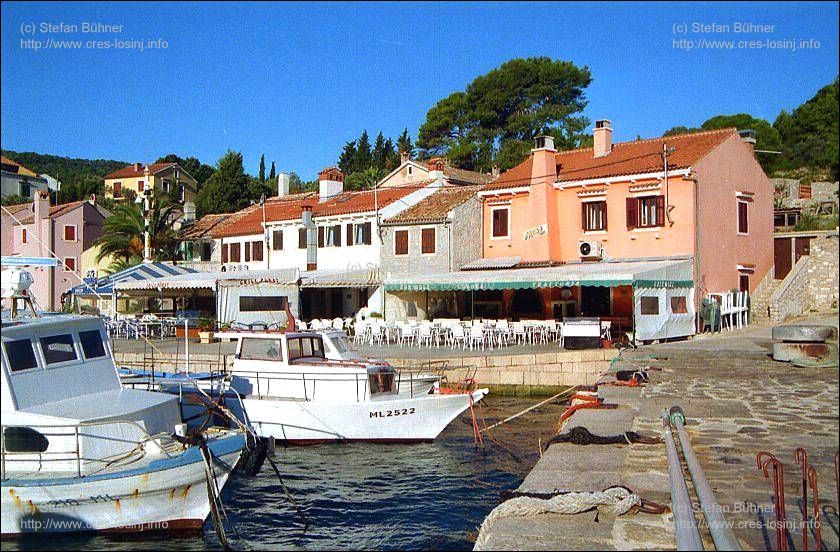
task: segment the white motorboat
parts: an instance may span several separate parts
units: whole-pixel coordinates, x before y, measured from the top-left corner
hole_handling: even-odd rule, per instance
[[[243,452],[245,441],[242,431],[210,428],[194,439],[181,438],[186,433],[176,396],[124,388],[118,378],[103,322],[97,317],[62,315],[46,315],[2,321],[2,462],[2,534],[87,531],[133,531],[201,528],[211,510],[211,495],[215,501]]]
[[[224,392],[226,406],[236,415],[246,420],[258,435],[292,443],[308,443],[351,440],[393,442],[433,441],[455,418],[487,395],[486,389],[456,394],[417,394],[399,391],[396,384],[396,372],[390,365],[362,361],[332,360],[326,357],[323,335],[310,332],[290,332],[286,333],[257,333],[240,337],[229,380],[213,390],[214,396]],[[169,392],[187,396],[188,389],[180,386],[169,386]],[[186,419],[191,417],[189,400],[182,404]]]

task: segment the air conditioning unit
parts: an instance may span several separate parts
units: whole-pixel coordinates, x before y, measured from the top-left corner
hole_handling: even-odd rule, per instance
[[[579,241],[579,254],[582,259],[601,259],[602,255],[602,248],[600,242],[592,241]]]

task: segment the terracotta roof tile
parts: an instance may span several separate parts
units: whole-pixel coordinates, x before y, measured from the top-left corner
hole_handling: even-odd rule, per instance
[[[178,239],[183,240],[193,240],[211,237],[212,230],[229,218],[232,214],[209,214],[181,229],[178,233]]]
[[[75,202],[67,203],[50,207],[49,218],[56,218],[72,211],[88,202],[86,201],[77,201]],[[24,217],[18,217],[21,224],[32,224],[34,221],[34,212],[31,208]],[[34,204],[30,203],[25,205],[31,206]]]
[[[141,177],[145,175],[145,171],[146,165],[139,164],[139,171],[134,164],[132,164],[108,174],[104,176],[104,179],[130,178]],[[149,164],[148,167],[151,175],[153,174],[177,164],[175,163],[157,163],[153,164]]]
[[[484,187],[478,184],[471,186],[454,186],[442,188],[416,204],[397,215],[384,221],[389,224],[433,223],[441,222],[447,219],[449,213],[456,207],[464,203],[477,194]]]
[[[320,204],[318,193],[314,192],[270,199],[265,203],[265,216],[267,222],[273,222],[300,219],[303,206],[312,207],[313,218],[357,213],[372,212],[375,207],[374,191],[368,190],[342,193]],[[262,210],[259,205],[252,205],[234,214],[228,219],[214,228],[211,232],[213,238],[258,234],[262,233]],[[385,207],[417,190],[416,186],[382,188],[377,193],[379,208]]]
[[[558,167],[558,182],[566,182],[656,172],[662,171],[661,153],[664,144],[676,148],[669,157],[669,168],[676,169],[688,168],[694,165],[710,151],[737,132],[734,128],[717,130],[644,140],[616,143],[609,154],[599,158],[594,157],[592,147],[560,152],[555,156]],[[485,188],[487,190],[528,186],[530,182],[532,157],[528,157],[524,162],[501,175],[500,178]]]
[[[20,174],[26,176],[38,177],[38,175],[34,172],[26,167],[4,156],[0,156],[0,162],[4,165],[8,165],[16,169],[16,174]]]

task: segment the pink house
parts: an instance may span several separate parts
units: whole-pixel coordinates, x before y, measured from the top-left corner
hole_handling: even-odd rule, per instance
[[[751,138],[743,138],[735,128],[612,144],[612,123],[604,120],[595,122],[594,147],[560,152],[556,151],[551,137],[539,137],[530,157],[479,192],[483,200],[483,252],[485,259],[496,259],[506,266],[517,267],[671,259],[691,260],[696,303],[708,292],[738,289],[754,292],[773,267],[773,186],[754,157]],[[614,316],[632,316],[632,292],[617,286],[607,292],[590,287],[589,294],[601,294]],[[547,316],[559,290],[540,289]],[[584,289],[563,290],[567,300],[579,302]]]
[[[61,295],[70,288],[81,283],[83,275],[81,265],[82,253],[92,247],[94,241],[103,234],[103,224],[107,213],[90,201],[80,201],[50,207],[49,195],[40,191],[33,202],[4,208],[2,212],[2,256],[20,255],[24,256],[55,257],[60,261],[57,267],[38,267],[30,269],[36,281],[32,289],[41,308],[45,310],[57,310],[61,308]]]

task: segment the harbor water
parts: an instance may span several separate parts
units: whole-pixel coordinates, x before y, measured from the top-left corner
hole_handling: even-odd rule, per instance
[[[550,403],[492,431],[483,448],[474,446],[469,412],[457,418],[435,442],[410,445],[357,443],[277,448],[273,457],[287,486],[309,520],[307,531],[284,495],[276,477],[267,462],[256,478],[237,474],[222,493],[229,518],[235,524],[239,537],[230,529],[227,536],[233,548],[311,550],[334,549],[422,549],[455,550],[471,549],[478,528],[488,512],[500,502],[502,492],[515,489],[539,458],[539,440],[546,441],[564,408],[561,404]],[[209,521],[201,534],[83,535],[42,536],[34,535],[4,543],[3,550],[51,549],[56,550],[107,548],[111,550],[170,549],[197,550],[221,548]],[[489,396],[488,407],[480,409],[488,423],[517,412],[541,400]]]

